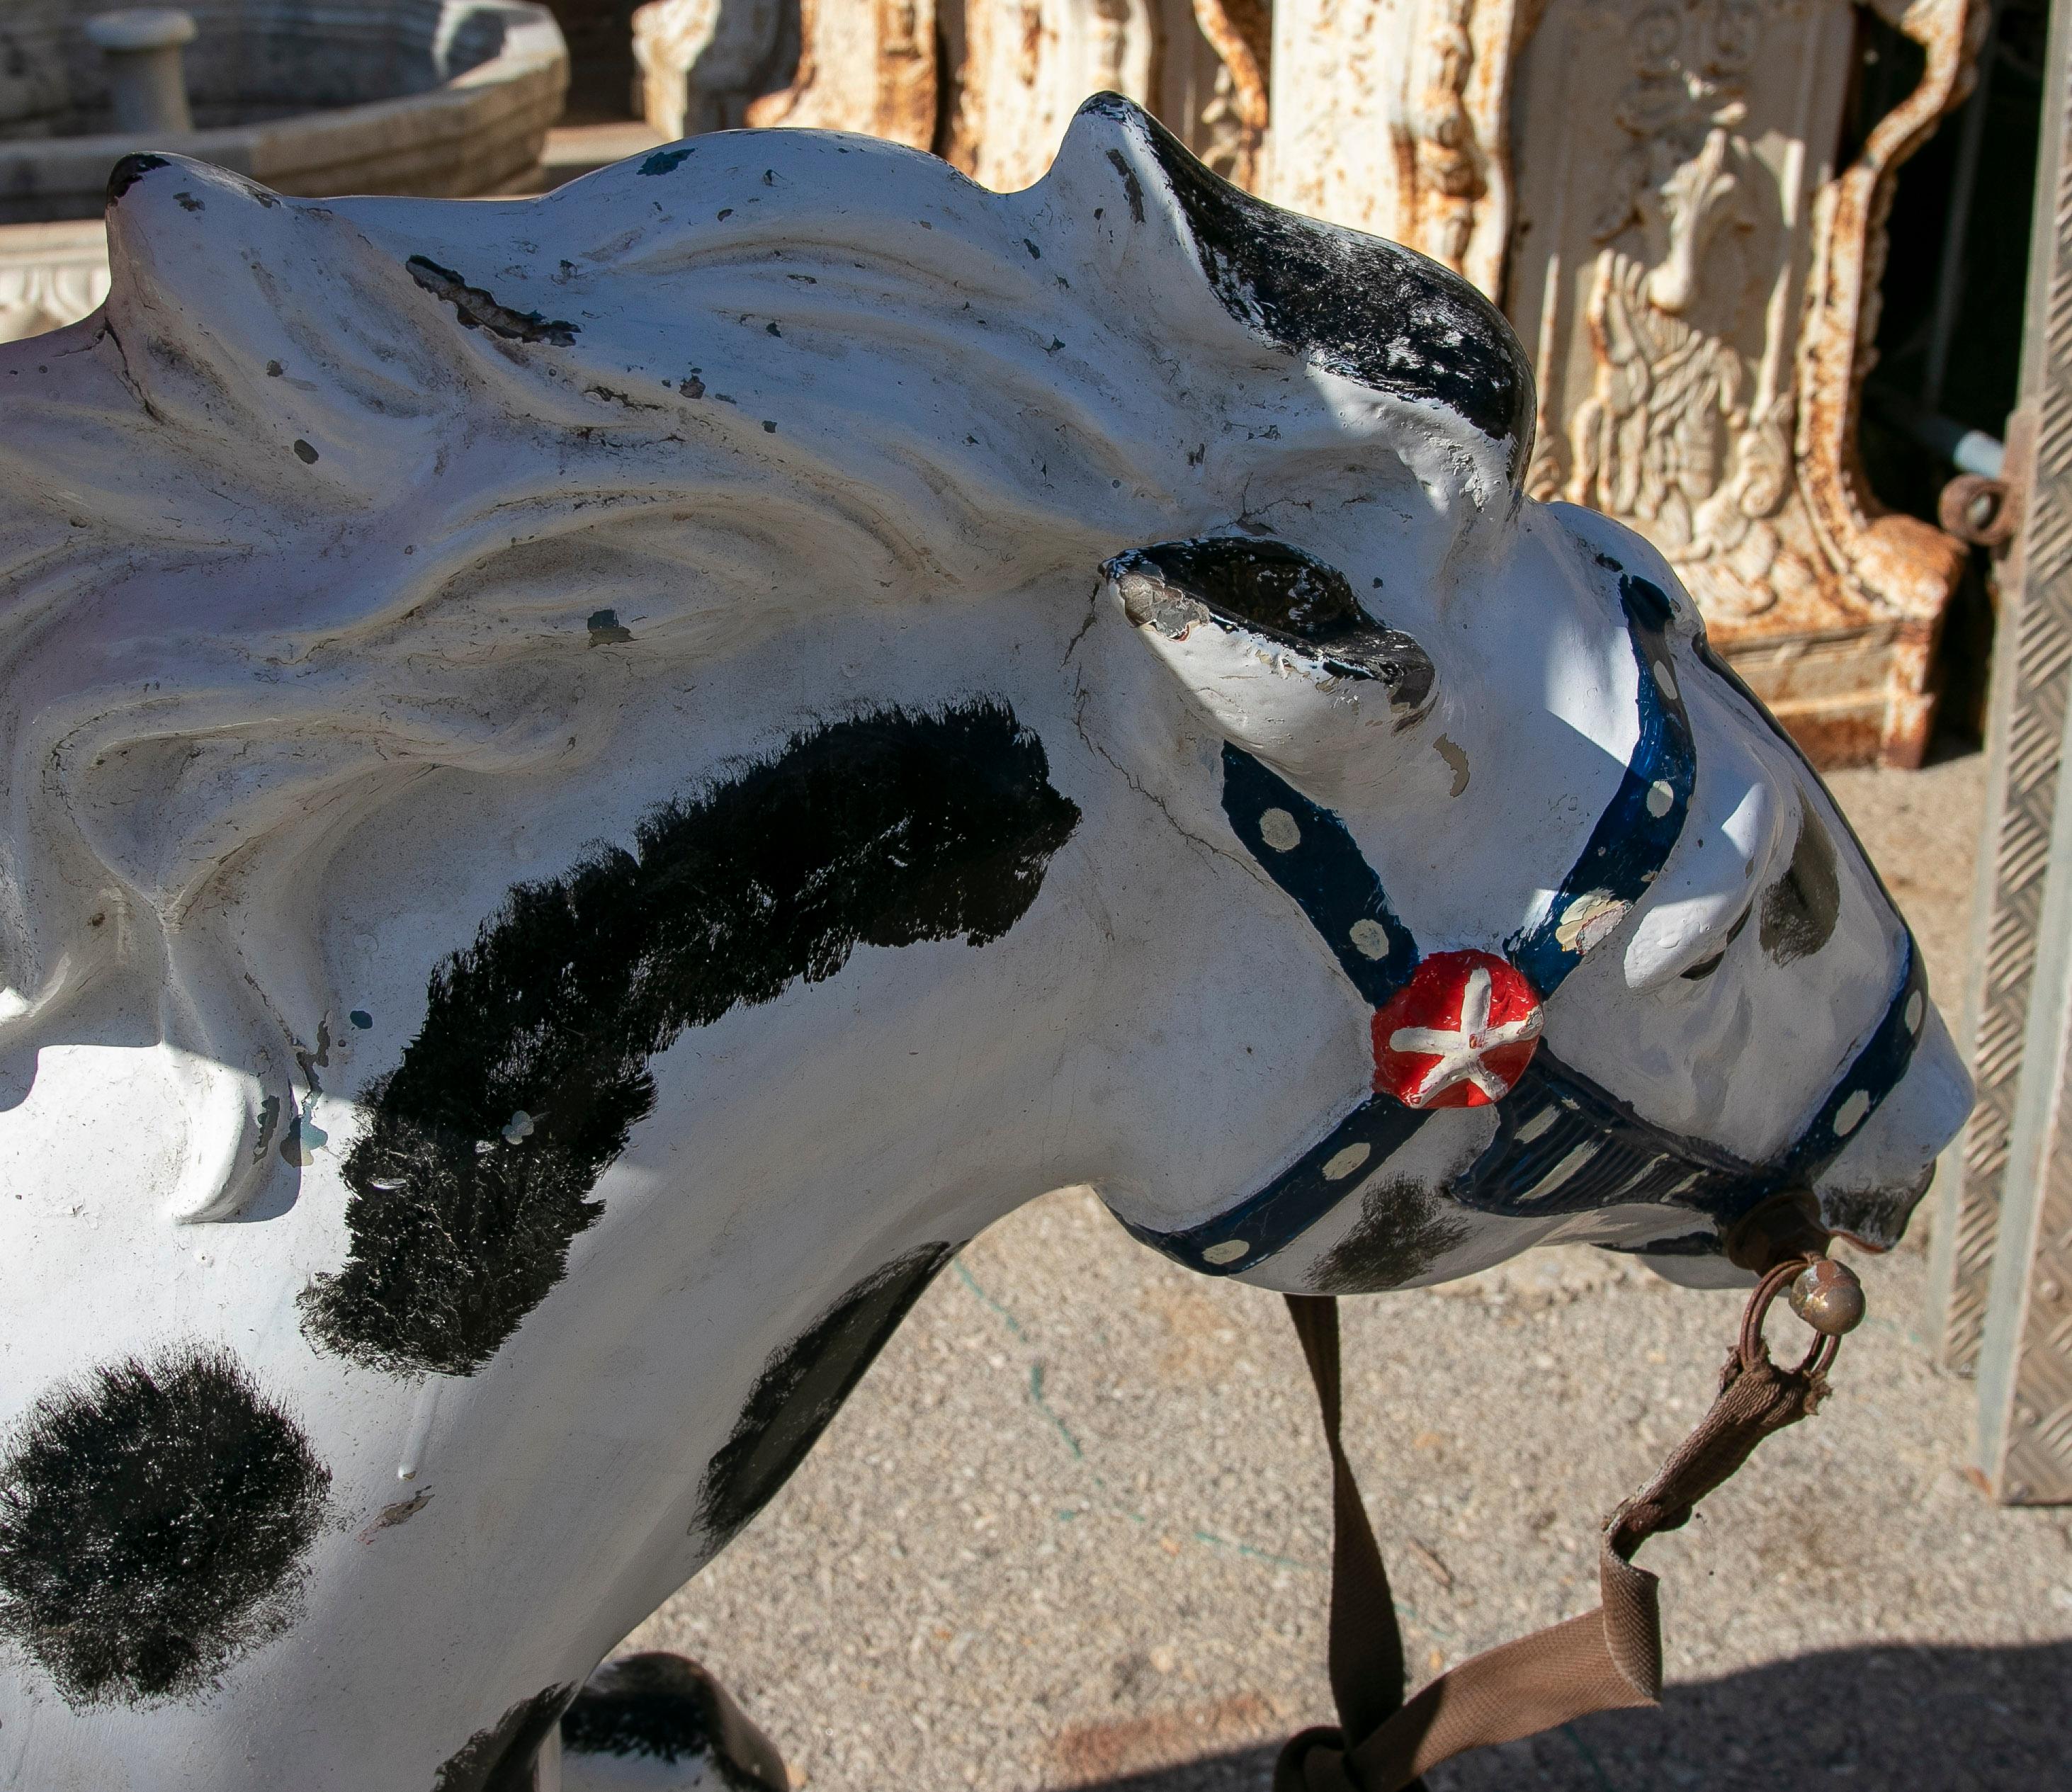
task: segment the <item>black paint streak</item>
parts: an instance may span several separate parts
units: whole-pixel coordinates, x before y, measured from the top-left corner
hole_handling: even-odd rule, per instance
[[[1318,1294],[1349,1294],[1384,1292],[1400,1288],[1424,1272],[1468,1235],[1465,1219],[1441,1214],[1438,1201],[1421,1184],[1400,1178],[1371,1190],[1363,1198],[1362,1215],[1352,1229],[1319,1260],[1309,1275],[1310,1286]]]
[[[1433,687],[1434,669],[1421,647],[1407,635],[1378,624],[1362,608],[1341,571],[1283,541],[1236,537],[1211,537],[1163,544],[1132,551],[1108,562],[1103,570],[1121,584],[1126,612],[1133,622],[1179,637],[1198,622],[1242,627],[1290,647],[1342,676],[1378,680],[1389,687],[1391,704],[1405,711],[1397,726],[1408,725],[1424,713]]]
[[[1803,808],[1799,829],[1789,868],[1762,898],[1758,938],[1762,948],[1781,966],[1816,952],[1832,937],[1839,914],[1840,890],[1836,859],[1832,842],[1810,807]]]
[[[1503,315],[1464,279],[1408,248],[1287,212],[1245,193],[1211,172],[1159,123],[1127,100],[1103,93],[1081,108],[1112,117],[1145,138],[1186,221],[1202,271],[1230,314],[1280,348],[1382,393],[1445,405],[1494,441],[1511,442],[1511,474],[1515,480],[1530,454],[1536,404],[1530,364]],[[1143,221],[1142,195],[1119,151],[1109,156],[1123,175],[1133,218]]]
[[[560,347],[571,347],[581,327],[565,321],[546,319],[539,311],[520,313],[500,303],[488,291],[467,284],[461,275],[420,255],[409,257],[405,266],[419,286],[440,300],[454,305],[459,322],[466,328],[482,327],[505,339],[530,343],[545,343]]]
[[[569,1753],[648,1758],[666,1764],[701,1762],[728,1792],[785,1792],[789,1782],[779,1753],[700,1664],[676,1654],[650,1652],[609,1660],[594,1673],[561,1720],[562,1746]]]
[[[1108,158],[1123,179],[1126,199],[1133,223],[1141,225],[1145,219],[1141,184],[1120,151],[1111,149],[1108,153]]]
[[[509,1708],[494,1725],[477,1732],[441,1768],[431,1792],[535,1792],[536,1756],[570,1700],[574,1689],[566,1686],[550,1687]]]
[[[655,151],[643,160],[638,172],[642,175],[652,177],[668,174],[672,171],[694,153],[694,146],[686,146],[672,150]]]
[[[121,199],[146,173],[169,165],[164,157],[150,154],[134,154],[123,157],[114,164],[110,172],[106,189],[106,203],[112,206]]]
[[[232,1662],[286,1629],[295,1617],[302,1560],[324,1517],[331,1478],[294,1420],[260,1392],[234,1354],[221,1346],[189,1344],[103,1367],[46,1392],[20,1420],[0,1469],[0,1630],[27,1650],[72,1705],[153,1703],[201,1692]]]
[[[951,1243],[920,1247],[887,1264],[850,1290],[800,1335],[772,1355],[750,1395],[730,1437],[709,1465],[701,1490],[697,1526],[717,1547],[746,1525],[795,1471],[911,1307],[956,1251]]]
[[[589,1192],[656,1099],[647,1062],[684,1030],[838,973],[857,945],[892,947],[962,937],[980,947],[1005,934],[1035,900],[1050,858],[1077,825],[1078,808],[1050,786],[1043,747],[1005,708],[981,701],[932,717],[893,710],[822,727],[701,797],[667,804],[642,821],[631,849],[607,849],[559,879],[517,886],[475,941],[434,973],[424,1025],[395,1070],[363,1092],[373,1119],[344,1159],[352,1254],[338,1274],[316,1278],[301,1296],[306,1333],[319,1346],[388,1373],[469,1373],[485,1362],[565,1273],[568,1244],[602,1212]]]

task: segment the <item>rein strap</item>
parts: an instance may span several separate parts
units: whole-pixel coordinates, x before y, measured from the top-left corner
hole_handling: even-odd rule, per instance
[[[1807,1265],[1796,1256],[1770,1269],[1751,1297],[1712,1407],[1644,1490],[1618,1507],[1602,1528],[1599,1607],[1472,1658],[1435,1679],[1406,1702],[1404,1647],[1385,1570],[1341,1436],[1341,1391],[1337,1301],[1329,1296],[1285,1297],[1315,1386],[1333,1469],[1334,1543],[1328,1661],[1339,1725],[1309,1728],[1289,1741],[1276,1761],[1272,1792],[1419,1792],[1422,1774],[1467,1750],[1522,1739],[1595,1712],[1658,1705],[1663,1682],[1657,1578],[1630,1560],[1650,1535],[1682,1527],[1697,1504],[1741,1468],[1762,1438],[1808,1416],[1824,1396],[1836,1339],[1821,1336],[1799,1366],[1783,1368],[1770,1359],[1762,1323],[1775,1298]]]

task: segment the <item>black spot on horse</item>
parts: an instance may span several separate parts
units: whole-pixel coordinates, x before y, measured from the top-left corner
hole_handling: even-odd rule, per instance
[[[200,1692],[232,1662],[286,1629],[295,1617],[303,1560],[326,1513],[331,1477],[293,1419],[264,1396],[228,1349],[193,1343],[101,1367],[43,1394],[18,1423],[0,1467],[0,1627],[49,1674],[69,1704],[150,1704]]]
[[[709,1464],[701,1489],[697,1525],[717,1547],[748,1523],[793,1473],[927,1285],[954,1255],[956,1246],[937,1243],[919,1247],[890,1263],[853,1288],[801,1334],[773,1354],[755,1383],[728,1441]]]
[[[1444,405],[1494,441],[1511,442],[1510,472],[1515,481],[1530,454],[1536,405],[1531,365],[1503,314],[1462,277],[1404,246],[1286,212],[1252,196],[1211,172],[1157,121],[1130,102],[1109,92],[1090,98],[1080,109],[1112,117],[1145,139],[1186,220],[1201,265],[1219,299],[1234,318],[1276,347],[1380,393]]]
[[[980,701],[931,717],[888,710],[798,736],[782,754],[695,799],[665,804],[640,823],[631,850],[610,848],[558,879],[516,886],[498,914],[433,977],[425,1024],[395,1070],[364,1091],[372,1119],[343,1161],[352,1252],[337,1274],[317,1277],[300,1297],[306,1332],[318,1345],[389,1373],[468,1373],[482,1366],[565,1273],[568,1244],[602,1212],[589,1192],[656,1099],[647,1062],[685,1030],[840,972],[855,948],[961,938],[980,947],[1012,928],[1037,897],[1049,859],[1077,825],[1079,809],[1050,785],[1043,746],[1003,707]]]
[[[1401,1287],[1428,1269],[1467,1235],[1465,1220],[1442,1214],[1437,1199],[1421,1184],[1399,1178],[1368,1191],[1363,1198],[1361,1216],[1351,1230],[1322,1257],[1309,1274],[1310,1289],[1320,1295],[1384,1292]]]
[[[591,1677],[561,1720],[565,1753],[647,1759],[672,1765],[698,1763],[729,1792],[787,1792],[789,1779],[778,1751],[700,1663],[671,1653],[646,1653],[608,1660]]]
[[[565,1685],[551,1687],[511,1707],[495,1724],[477,1732],[442,1766],[431,1792],[535,1792],[536,1756],[568,1705],[576,1689]]]
[[[1783,877],[1765,894],[1762,903],[1758,937],[1762,947],[1781,966],[1817,951],[1832,935],[1840,909],[1840,890],[1836,853],[1826,832],[1809,808],[1803,808],[1799,828],[1790,863]]]

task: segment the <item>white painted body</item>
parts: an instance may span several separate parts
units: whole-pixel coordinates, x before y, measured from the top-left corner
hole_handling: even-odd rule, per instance
[[[654,175],[630,163],[534,202],[275,201],[218,172],[178,163],[143,174],[111,211],[116,286],[103,317],[0,353],[0,644],[11,800],[0,866],[0,1420],[96,1363],[198,1336],[228,1344],[331,1469],[331,1523],[310,1552],[299,1620],[197,1697],[74,1708],[19,1649],[0,1662],[0,1781],[44,1792],[427,1788],[468,1737],[544,1687],[573,1683],[708,1557],[694,1495],[763,1365],[860,1279],[916,1245],[959,1242],[1046,1190],[1088,1182],[1139,1226],[1189,1224],[1263,1183],[1361,1095],[1371,1072],[1367,1012],[1285,897],[1237,847],[1219,804],[1218,750],[1233,738],[1345,819],[1427,947],[1483,944],[1517,930],[1576,857],[1633,744],[1634,661],[1591,548],[1676,587],[1648,550],[1596,517],[1513,498],[1509,454],[1440,406],[1388,397],[1260,343],[1215,301],[1137,129],[1087,117],[1042,186],[1002,197],[909,151],[811,133],[726,135]],[[295,1297],[348,1252],[340,1162],[362,1091],[423,1024],[427,981],[523,882],[557,875],[651,809],[825,718],[986,696],[1009,704],[1082,816],[1025,917],[996,943],[858,947],[839,973],[685,1033],[650,1063],[660,1099],[594,1188],[605,1215],[572,1243],[566,1275],[479,1372],[412,1381],[313,1348]],[[1675,978],[1742,906],[1814,780],[1695,660],[1679,663],[1700,750],[1691,824],[1655,896],[1577,972],[1548,1025],[1563,1055],[1655,1120],[1759,1157],[1790,1137],[1884,1006],[1901,929],[1841,829],[1843,914],[1830,943],[1788,969],[1737,950],[1704,983]],[[1120,549],[1232,529],[1269,532],[1342,569],[1437,668],[1431,713],[1411,730],[1219,630],[1154,642],[1131,624],[1097,569]],[[1911,1071],[1836,1165],[1837,1189],[1891,1188],[1894,1229],[1966,1102],[1963,1075],[1934,1021]],[[1662,1214],[1618,1209],[1560,1220],[1486,1219],[1419,1280],[1443,1280],[1552,1238],[1646,1243]],[[415,253],[579,333],[569,349],[468,331],[403,265]],[[1248,1279],[1293,1288],[1358,1211],[1348,1202]],[[261,1122],[267,1095],[327,1136],[297,1172]],[[1486,1111],[1463,1110],[1426,1135],[1456,1151]],[[331,1036],[318,1095],[294,1060]],[[1149,214],[1136,228],[1113,152]],[[592,639],[604,609],[631,639]]]

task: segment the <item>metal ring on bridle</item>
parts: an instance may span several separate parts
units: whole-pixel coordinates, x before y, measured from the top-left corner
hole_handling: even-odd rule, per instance
[[[1739,1346],[1741,1361],[1752,1364],[1766,1354],[1762,1330],[1772,1305],[1817,1258],[1797,1256],[1773,1267],[1765,1275],[1752,1294],[1744,1312]],[[1842,1334],[1815,1331],[1812,1345],[1795,1370],[1799,1375],[1824,1374],[1834,1361]]]

